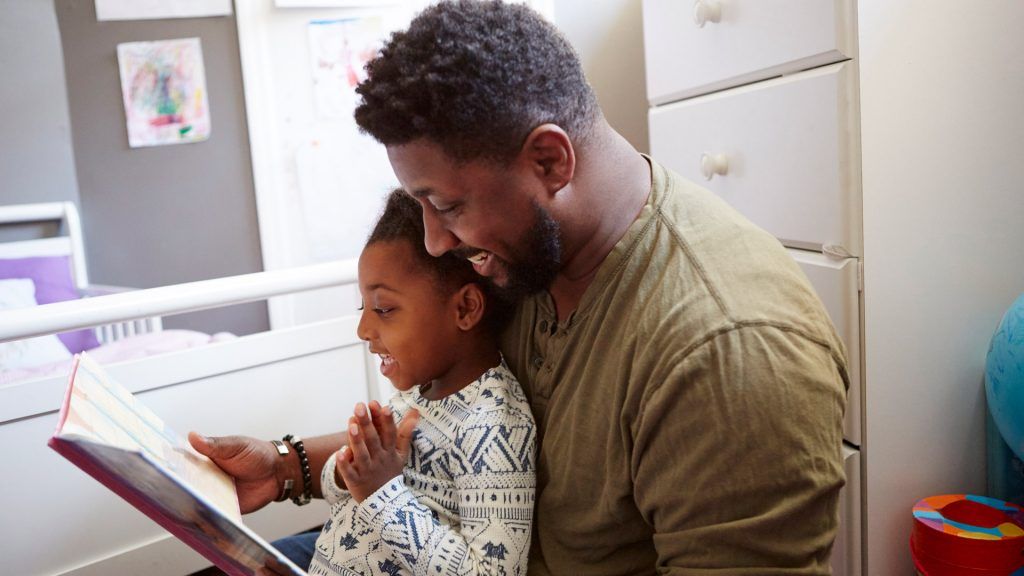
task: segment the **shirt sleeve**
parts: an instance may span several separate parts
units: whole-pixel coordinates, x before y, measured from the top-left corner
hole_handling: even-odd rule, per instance
[[[791,332],[772,327],[746,327],[721,333],[680,359],[666,359],[656,381],[652,381],[634,429],[635,438],[631,466],[638,509],[653,529],[659,574],[704,576],[733,575],[829,574],[829,555],[838,524],[838,495],[844,481],[841,450],[845,390],[843,377],[828,347]]]
[[[333,506],[351,498],[351,493],[341,486],[337,484],[335,475],[336,457],[336,452],[329,457],[324,466],[321,473],[321,491],[324,498],[327,503]]]
[[[374,530],[379,530],[382,542],[391,547],[407,569],[417,574],[471,575],[484,574],[526,575],[534,503],[536,438],[533,423],[510,417],[509,412],[499,411],[499,418],[484,416],[470,421],[455,438],[450,462],[459,504],[460,524],[454,527],[440,523],[434,512],[419,502],[400,476],[391,480],[358,506],[358,515]]]

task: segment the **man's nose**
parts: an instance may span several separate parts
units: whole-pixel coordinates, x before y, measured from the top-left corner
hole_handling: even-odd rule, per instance
[[[425,235],[424,240],[425,246],[428,252],[434,257],[438,257],[458,246],[460,241],[457,237],[442,225],[442,223],[425,209],[423,215],[423,219]]]

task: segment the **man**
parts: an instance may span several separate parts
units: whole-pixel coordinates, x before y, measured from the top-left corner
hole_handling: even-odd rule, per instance
[[[554,27],[523,6],[461,0],[427,8],[404,32],[396,33],[369,67],[355,118],[361,127],[385,145],[399,182],[423,205],[426,247],[435,256],[449,251],[472,260],[477,271],[521,303],[503,342],[503,354],[527,392],[540,432],[534,540],[530,555],[530,574],[827,574],[843,477],[840,451],[847,371],[844,350],[807,281],[776,240],[741,217],[713,195],[685,181],[639,153],[606,123],[571,47]],[[268,442],[233,438],[193,442],[238,478],[245,510],[253,509],[273,500],[286,477],[301,483],[294,460],[278,459]],[[306,441],[310,462],[315,472],[344,439],[335,435]]]

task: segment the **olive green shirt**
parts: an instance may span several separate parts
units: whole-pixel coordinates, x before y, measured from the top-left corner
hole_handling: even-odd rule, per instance
[[[651,161],[653,190],[642,212],[606,258],[573,315],[559,325],[549,294],[537,295],[522,303],[504,338],[503,352],[530,399],[540,434],[535,524],[529,569],[531,575],[720,574],[828,574],[831,547],[838,525],[838,493],[844,482],[841,449],[847,377],[845,351],[806,277],[776,239],[749,222],[713,194],[684,180]]]

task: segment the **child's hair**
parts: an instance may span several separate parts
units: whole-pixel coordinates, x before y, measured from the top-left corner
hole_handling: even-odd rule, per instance
[[[387,197],[385,207],[366,243],[367,247],[379,242],[403,241],[411,247],[415,265],[421,270],[431,275],[440,293],[449,295],[468,283],[476,283],[483,292],[486,300],[483,323],[495,337],[510,317],[513,306],[497,294],[486,279],[477,274],[469,260],[447,253],[435,258],[427,252],[424,241],[425,234],[420,203],[403,190],[395,189]]]

